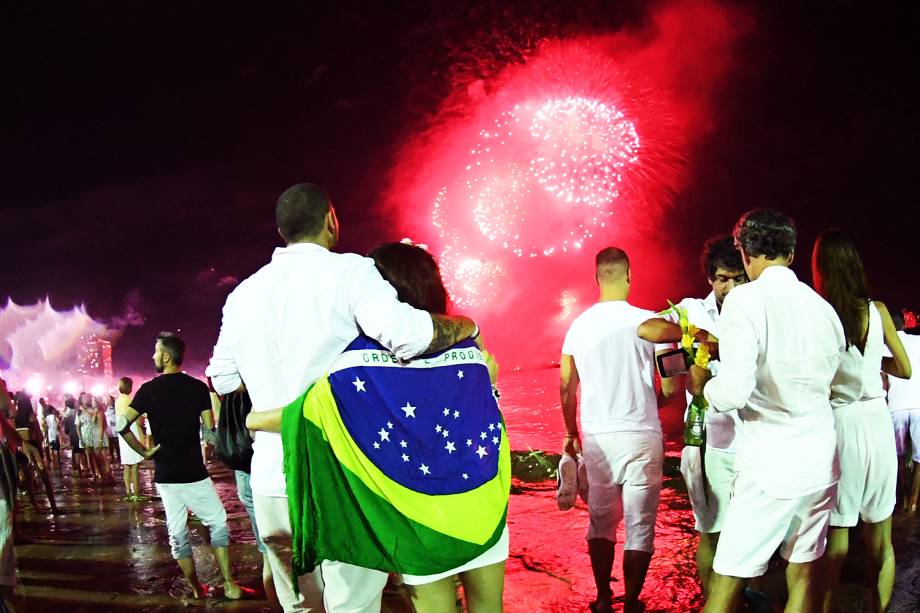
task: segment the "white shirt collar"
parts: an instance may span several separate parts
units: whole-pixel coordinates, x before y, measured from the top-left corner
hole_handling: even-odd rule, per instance
[[[789,267],[783,266],[769,266],[762,271],[758,280],[775,277],[777,279],[784,278],[793,280],[797,280],[797,276]]]
[[[708,312],[714,316],[717,316],[719,312],[718,306],[714,292],[715,291],[711,291],[703,300],[703,306]]]
[[[314,243],[296,243],[282,247],[277,247],[274,251],[272,257],[294,253],[305,253],[318,250],[328,251],[326,248]]]

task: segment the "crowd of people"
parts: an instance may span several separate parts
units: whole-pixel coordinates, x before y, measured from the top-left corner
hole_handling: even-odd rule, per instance
[[[2,409],[16,424],[4,424],[0,510],[0,588],[16,585],[10,527],[19,472],[35,506],[35,479],[43,483],[52,512],[58,512],[47,471],[60,468],[62,440],[69,444],[73,477],[111,483],[114,463],[122,463],[126,501],[141,500],[137,466],[152,458],[156,488],[165,513],[170,549],[195,599],[208,595],[196,572],[187,527],[190,510],[208,528],[226,599],[246,596],[232,575],[226,512],[202,456],[202,440],[217,446],[219,457],[231,467],[263,557],[263,586],[270,605],[282,611],[379,612],[387,578],[398,576],[418,613],[456,611],[458,581],[470,613],[500,613],[509,543],[507,521],[510,463],[505,425],[498,408],[498,367],[473,319],[447,313],[449,301],[436,261],[425,249],[405,243],[385,243],[366,257],[332,251],[340,231],[329,197],[316,186],[300,183],[283,192],[275,207],[275,222],[285,246],[229,295],[204,383],[182,372],[186,343],[174,333],[160,333],[154,341],[153,365],[159,375],[134,390],[131,378],[120,379],[117,398],[83,394],[65,399],[63,412],[20,391]],[[643,610],[641,593],[653,551],[665,452],[659,410],[676,402],[705,407],[704,442],[683,447],[680,463],[699,535],[697,567],[708,611],[735,611],[742,599],[757,607],[770,598],[758,580],[777,551],[787,561],[788,611],[830,611],[851,529],[861,521],[874,611],[887,610],[895,576],[890,524],[900,483],[906,512],[915,514],[920,486],[920,383],[911,378],[911,363],[920,359],[920,338],[905,334],[900,313],[872,299],[855,244],[839,230],[827,230],[815,244],[812,256],[814,288],[800,282],[790,268],[797,249],[795,223],[779,211],[760,209],[743,214],[731,232],[706,241],[700,263],[713,292],[704,298],[686,298],[664,315],[630,305],[630,260],[622,248],[606,247],[595,258],[599,301],[574,319],[561,347],[560,390],[565,428],[559,490],[560,507],[571,506],[575,485],[584,493],[589,513],[587,545],[597,592],[591,611],[613,611],[612,576],[617,530],[625,522],[623,606],[627,612]],[[655,356],[674,347],[703,349],[713,359],[668,372]],[[913,484],[899,460],[911,440]]]

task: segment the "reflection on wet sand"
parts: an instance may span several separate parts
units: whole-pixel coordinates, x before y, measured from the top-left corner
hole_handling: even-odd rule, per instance
[[[141,470],[141,490],[151,499],[138,503],[124,503],[120,475],[116,474],[117,485],[94,486],[71,478],[67,458],[63,474],[52,470],[52,480],[64,515],[56,516],[33,510],[22,495],[16,540],[20,583],[15,604],[21,612],[62,611],[77,613],[85,611],[182,611],[187,589],[170,555],[162,507],[151,482],[152,468],[146,461]],[[509,517],[511,548],[505,586],[506,613],[571,613],[586,610],[595,593],[584,538],[588,512],[581,502],[571,511],[560,512],[555,505],[555,482],[545,477],[559,456],[517,453]],[[703,601],[695,575],[693,518],[678,470],[676,435],[670,438],[657,526],[656,549],[642,596],[648,611],[699,611]],[[556,391],[558,370],[510,373],[502,378],[502,403],[514,449],[558,450],[562,432]],[[261,557],[256,550],[247,515],[238,500],[232,473],[216,463],[209,463],[209,469],[226,508],[231,536],[230,555],[240,584],[261,594]],[[920,611],[920,537],[914,520],[895,523],[895,550],[899,562],[892,612]],[[856,535],[850,540],[853,551],[844,569],[844,589],[837,603],[840,611],[868,611],[861,579],[860,543]],[[199,574],[207,585],[220,585],[218,569],[206,546],[207,529],[192,519],[190,527]],[[199,608],[205,610],[268,611],[265,600],[225,601],[218,590]],[[783,564],[775,559],[764,583],[778,608],[784,601]],[[404,593],[392,584],[384,596],[385,613],[409,612]],[[618,547],[614,575],[614,594],[622,595],[621,568],[622,552]],[[680,418],[663,413],[666,432],[674,432]],[[617,541],[625,540],[621,526]]]

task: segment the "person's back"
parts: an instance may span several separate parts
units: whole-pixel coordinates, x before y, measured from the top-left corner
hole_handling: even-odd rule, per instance
[[[637,327],[655,313],[635,307],[624,301],[610,301],[594,304],[574,320],[566,337],[562,352],[574,357],[581,383],[581,423],[583,432],[593,434],[611,432],[642,431],[661,432],[654,382],[654,345],[639,338],[636,333]]]
[[[842,329],[834,309],[808,286],[797,280],[793,271],[783,267],[773,267],[764,271],[759,279],[735,289],[726,299],[723,311],[723,338],[729,334],[732,326],[752,325],[758,345],[754,347],[735,347],[724,342],[720,350],[723,359],[736,352],[756,352],[756,372],[752,373],[754,386],[739,413],[742,425],[737,441],[737,470],[756,473],[758,481],[765,490],[778,497],[799,495],[822,488],[835,481],[834,454],[836,438],[830,400],[830,387],[840,362],[844,343]]]
[[[160,375],[143,384],[129,405],[137,411],[146,414],[156,441],[162,447],[153,457],[155,465],[155,483],[193,483],[207,478],[208,474],[203,462],[200,450],[200,415],[210,404],[207,386],[202,382],[182,372]]]
[[[851,343],[842,355],[841,362],[832,384],[832,405],[835,409],[851,404],[885,397],[881,373],[882,358],[885,352],[884,336],[881,316],[875,304],[867,301],[867,324],[864,334],[865,346],[861,348]]]

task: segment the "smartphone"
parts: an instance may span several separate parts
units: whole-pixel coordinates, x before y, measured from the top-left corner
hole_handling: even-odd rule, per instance
[[[656,361],[659,374],[663,378],[667,378],[684,374],[688,371],[689,366],[686,352],[682,348],[665,350],[656,354]]]

